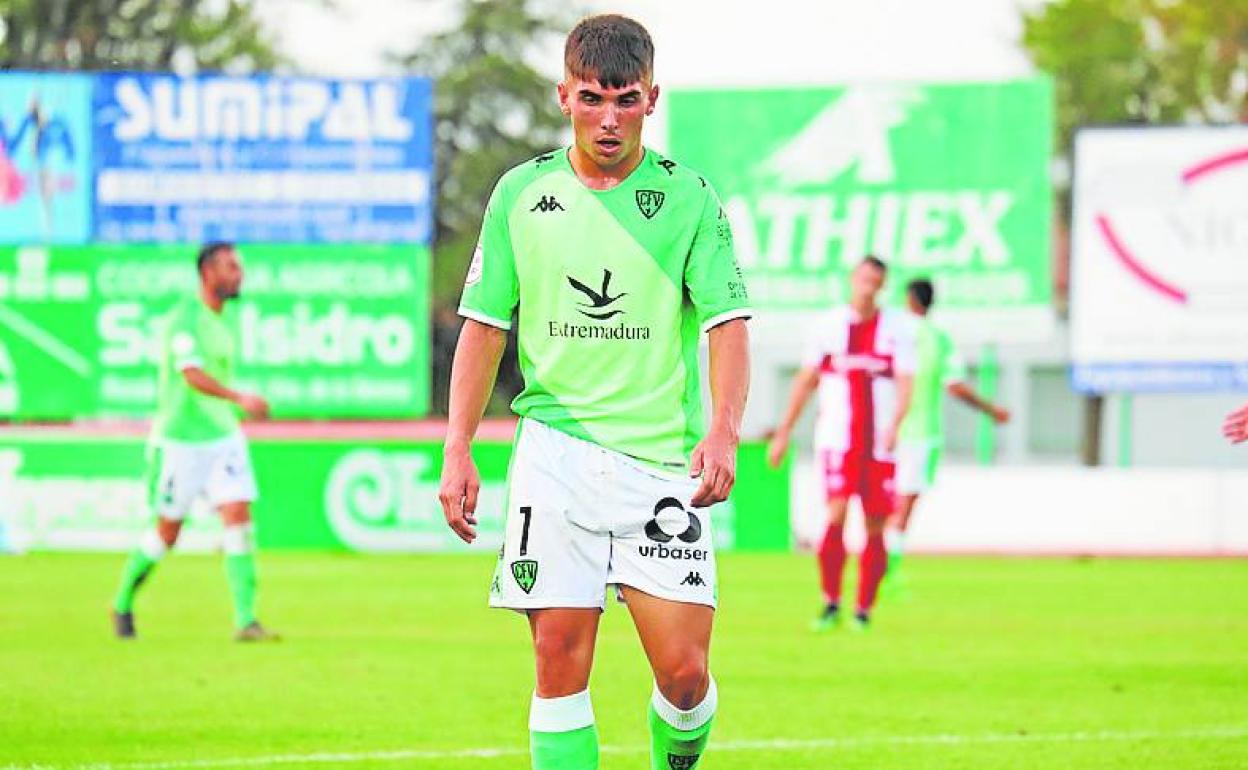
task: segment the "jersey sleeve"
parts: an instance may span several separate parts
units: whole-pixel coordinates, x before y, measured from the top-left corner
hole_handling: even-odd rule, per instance
[[[177,371],[182,371],[189,368],[202,368],[204,364],[202,345],[195,316],[183,307],[178,307],[169,317],[167,335],[170,360]]]
[[[827,317],[820,317],[819,322],[808,329],[805,342],[802,350],[801,365],[804,369],[817,369],[821,367],[824,359],[829,351],[829,347],[824,329],[829,325]]]
[[[496,185],[488,203],[479,238],[468,270],[458,311],[460,315],[503,330],[511,329],[513,315],[519,300],[518,283],[508,221],[511,202],[505,191],[505,178]]]
[[[746,286],[735,257],[730,225],[714,191],[708,185],[705,189],[705,196],[698,226],[685,266],[684,279],[687,291],[696,312],[699,325],[703,332],[729,320],[752,317]]]

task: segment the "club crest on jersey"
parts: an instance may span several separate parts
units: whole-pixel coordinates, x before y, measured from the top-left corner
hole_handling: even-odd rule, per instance
[[[667,756],[668,763],[670,770],[690,770],[695,767],[700,757],[698,754],[690,755],[678,755],[669,752]]]
[[[530,593],[534,586],[536,581],[538,570],[538,564],[535,560],[527,559],[512,562],[511,569],[514,578],[519,586],[526,594]]]
[[[665,198],[665,193],[661,191],[649,190],[638,190],[635,194],[637,205],[640,211],[647,219],[651,219],[656,215],[663,205]]]

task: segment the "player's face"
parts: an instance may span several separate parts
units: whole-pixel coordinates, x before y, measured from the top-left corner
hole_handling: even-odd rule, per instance
[[[205,277],[217,297],[222,300],[235,299],[240,295],[243,276],[241,261],[237,251],[233,249],[228,249],[217,253],[211,262]]]
[[[660,89],[645,80],[635,82],[620,88],[608,88],[592,78],[588,80],[569,75],[558,87],[561,110],[571,118],[576,146],[579,151],[601,168],[609,169],[636,157],[641,144],[641,134],[645,117],[653,113]]]
[[[875,266],[868,263],[860,263],[851,274],[850,279],[851,298],[857,303],[863,302],[868,300],[873,301],[883,286],[885,278],[885,273]]]

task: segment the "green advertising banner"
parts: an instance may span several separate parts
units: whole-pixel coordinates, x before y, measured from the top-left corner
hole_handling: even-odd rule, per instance
[[[670,96],[669,145],[673,156],[708,177],[720,193],[754,302],[760,310],[813,310],[846,301],[846,270],[869,252],[885,259],[893,270],[889,283],[895,300],[907,280],[920,275],[934,278],[942,307],[961,310],[1044,308],[1050,303],[1051,151],[1053,126],[1052,85],[1046,78],[1013,82],[957,85],[873,85],[812,89],[677,91]]]
[[[447,528],[436,497],[442,452],[438,442],[299,440],[264,439],[252,442],[251,452],[261,493],[255,508],[258,544],[263,548],[345,550],[363,552],[451,551],[469,549]],[[21,550],[128,550],[149,522],[144,490],[145,446],[138,437],[117,439],[24,433],[0,435],[0,549]],[[789,470],[771,470],[765,463],[765,443],[743,445],[740,453],[737,485],[730,500],[711,509],[717,545],[724,549],[781,550],[789,547]],[[483,480],[478,511],[480,536],[471,550],[496,550],[502,542],[509,443],[480,441],[473,450]],[[190,516],[181,547],[191,550],[211,550],[219,545],[220,522],[199,502]]]
[[[227,317],[237,330],[238,387],[254,390],[268,398],[277,417],[414,417],[426,414],[429,400],[428,251],[425,246],[320,245],[254,245],[241,247],[245,268],[242,298],[227,305]],[[163,245],[0,248],[0,418],[39,419],[150,415],[154,402],[156,341],[164,314],[180,299],[196,290],[193,250]]]

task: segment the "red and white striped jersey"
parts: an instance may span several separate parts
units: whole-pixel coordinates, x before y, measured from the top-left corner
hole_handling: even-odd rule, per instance
[[[904,312],[882,309],[864,322],[850,306],[830,311],[818,321],[808,344],[802,365],[819,371],[818,414],[815,432],[815,448],[842,451],[871,449],[875,459],[890,460],[892,455],[883,448],[883,439],[895,414],[897,402],[895,374],[913,374],[916,364],[914,324]]]

